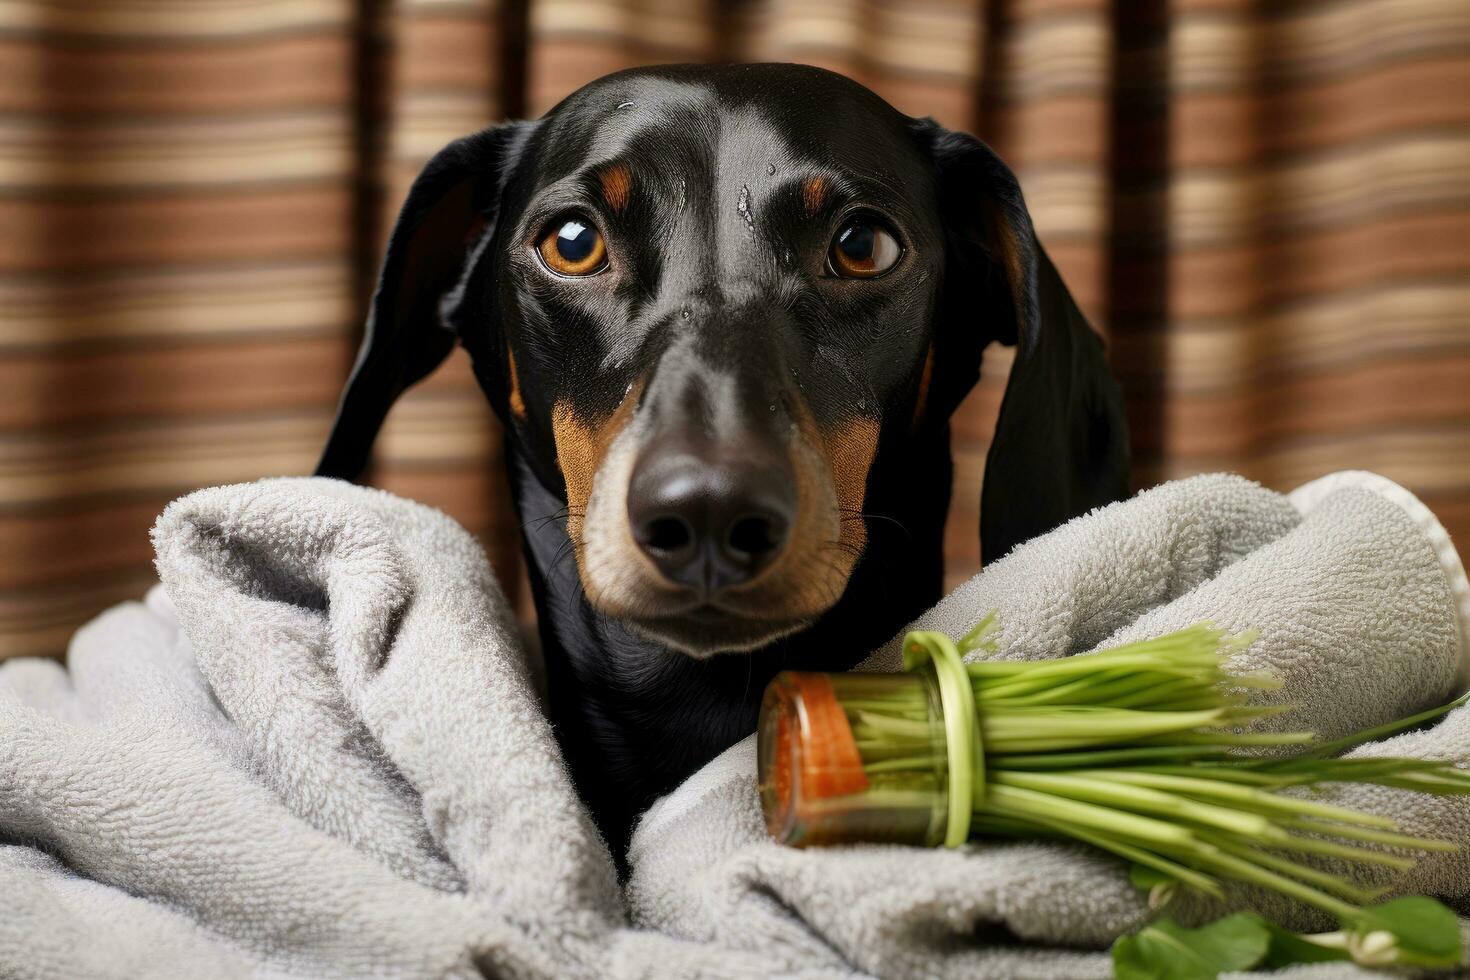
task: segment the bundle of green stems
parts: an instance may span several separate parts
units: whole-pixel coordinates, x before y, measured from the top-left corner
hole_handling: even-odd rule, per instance
[[[1350,923],[1382,893],[1322,868],[1322,857],[1407,871],[1418,853],[1455,849],[1453,844],[1404,834],[1388,819],[1285,790],[1336,782],[1366,782],[1437,794],[1470,794],[1470,775],[1443,761],[1336,757],[1343,749],[1442,714],[1447,707],[1334,742],[1318,742],[1311,733],[1251,730],[1258,721],[1291,706],[1252,706],[1249,694],[1281,686],[1268,672],[1230,672],[1226,664],[1252,637],[1231,637],[1205,624],[1096,653],[1048,661],[962,660],[963,654],[988,647],[994,621],[989,616],[957,644],[940,633],[912,632],[905,641],[906,662],[925,682],[894,683],[904,675],[805,675],[806,703],[798,720],[762,725],[762,783],[773,831],[778,831],[774,811],[786,807],[785,837],[792,842],[823,821],[828,831],[809,835],[809,842],[861,839],[872,819],[844,837],[840,824],[853,814],[941,811],[934,835],[953,847],[974,835],[1065,838],[1093,845],[1154,873],[1159,879],[1223,898],[1222,882],[1235,881],[1288,895]]]

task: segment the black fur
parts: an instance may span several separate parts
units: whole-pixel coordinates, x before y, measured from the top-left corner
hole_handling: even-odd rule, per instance
[[[507,455],[546,655],[553,722],[579,786],[615,848],[621,848],[636,813],[714,755],[753,730],[762,688],[780,668],[847,669],[939,598],[942,585],[942,536],[951,483],[948,417],[977,379],[982,351],[993,340],[1019,348],[988,462],[981,506],[985,559],[1128,491],[1126,439],[1120,396],[1101,349],[1037,241],[1014,175],[981,141],[897,112],[869,91],[838,75],[800,65],[676,66],[618,73],[579,90],[537,122],[507,124],[455,142],[433,158],[415,184],[392,236],[362,350],[318,473],[355,479],[393,399],[444,359],[457,339],[470,351],[480,384],[506,426]],[[552,405],[567,401],[589,417],[607,416],[633,384],[655,371],[681,331],[699,330],[703,356],[719,359],[759,406],[791,376],[818,426],[870,412],[881,426],[861,513],[843,517],[867,522],[867,545],[836,604],[808,627],[754,652],[695,659],[661,646],[585,600],[566,527],[566,489],[551,430]],[[565,291],[532,268],[528,245],[545,222],[568,208],[598,211],[593,165],[626,161],[635,180],[628,206],[601,219],[623,270],[615,287]],[[819,267],[835,222],[850,203],[872,208],[904,231],[903,274],[857,283],[824,278]],[[815,217],[800,207],[799,179],[817,171],[833,178],[832,203]],[[511,412],[509,350],[514,355],[524,414]],[[934,369],[925,393],[920,378],[931,343]]]

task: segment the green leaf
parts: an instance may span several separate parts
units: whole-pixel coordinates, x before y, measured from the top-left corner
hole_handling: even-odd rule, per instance
[[[1263,965],[1275,968],[1294,964],[1350,960],[1351,956],[1345,948],[1321,945],[1268,921],[1262,921],[1270,933],[1270,945]]]
[[[1363,910],[1362,918],[1351,924],[1354,931],[1365,936],[1374,931],[1382,930],[1393,934],[1397,943],[1390,962],[1422,966],[1450,966],[1458,964],[1461,958],[1461,937],[1455,914],[1438,901],[1423,896],[1412,896],[1397,899]]]
[[[1249,969],[1262,961],[1270,944],[1270,933],[1259,917],[1249,913],[1239,913],[1195,929],[1187,929],[1168,919],[1161,920],[1130,936],[1120,937],[1111,949],[1116,980],[1213,980],[1221,972]]]

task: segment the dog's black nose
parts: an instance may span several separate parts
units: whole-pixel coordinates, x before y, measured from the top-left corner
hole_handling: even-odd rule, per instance
[[[752,579],[780,553],[788,537],[797,507],[795,483],[789,464],[774,453],[739,443],[710,443],[697,446],[675,436],[667,436],[646,447],[635,466],[629,485],[628,513],[634,539],[666,578],[708,597]]]

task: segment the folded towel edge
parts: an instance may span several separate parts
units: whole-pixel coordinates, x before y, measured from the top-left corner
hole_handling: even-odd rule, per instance
[[[661,832],[669,825],[691,812],[714,792],[734,782],[755,776],[757,768],[757,736],[752,733],[722,752],[679,786],[653,804],[640,816],[628,852],[628,858],[635,866],[641,860],[645,847],[644,842]]]
[[[1455,609],[1459,644],[1458,666],[1455,681],[1457,689],[1462,692],[1470,687],[1470,582],[1463,562],[1448,532],[1429,508],[1413,492],[1387,477],[1367,470],[1344,470],[1328,474],[1302,485],[1288,494],[1289,501],[1304,516],[1332,493],[1345,488],[1358,488],[1374,493],[1400,508],[1429,542],[1444,573]]]

